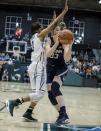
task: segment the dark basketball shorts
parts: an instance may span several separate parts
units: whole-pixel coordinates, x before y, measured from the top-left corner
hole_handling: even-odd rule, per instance
[[[54,78],[54,76],[60,76],[60,77],[63,82],[65,75],[66,77],[66,75],[68,71],[68,70],[67,66],[58,66],[50,65],[48,66],[47,67],[47,81],[46,79],[47,84],[52,83],[52,82]]]

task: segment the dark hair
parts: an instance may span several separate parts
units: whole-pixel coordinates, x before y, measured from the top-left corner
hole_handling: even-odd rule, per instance
[[[31,31],[32,34],[38,33],[36,32],[40,29],[38,28],[41,28],[41,24],[38,22],[34,22],[33,24],[32,22]]]

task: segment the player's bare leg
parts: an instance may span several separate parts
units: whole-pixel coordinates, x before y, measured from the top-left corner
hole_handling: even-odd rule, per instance
[[[65,105],[63,97],[61,92],[60,89],[59,89],[62,84],[61,78],[57,76],[56,77],[55,76],[51,86],[48,85],[48,94],[50,92],[51,93],[50,98],[49,98],[52,104],[53,105],[54,105],[59,113],[59,115],[56,121],[57,124],[68,124],[70,122],[69,119],[68,115],[67,114]]]

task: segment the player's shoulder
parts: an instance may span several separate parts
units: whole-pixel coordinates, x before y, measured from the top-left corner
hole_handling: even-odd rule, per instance
[[[36,33],[32,35],[30,40],[31,42],[37,38],[37,33]]]
[[[38,33],[36,33],[32,35],[31,39],[33,39],[38,36]]]

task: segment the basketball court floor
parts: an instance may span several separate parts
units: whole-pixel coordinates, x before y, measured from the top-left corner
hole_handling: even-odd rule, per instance
[[[6,109],[0,112],[0,131],[63,131],[61,130],[66,131],[82,131],[87,128],[87,131],[88,131],[88,129],[96,128],[100,131],[101,127],[101,90],[96,88],[82,87],[75,87],[65,86],[61,88],[64,95],[65,101],[67,107],[71,122],[68,126],[57,126],[50,123],[54,123],[58,115],[56,111],[49,101],[46,93],[44,97],[39,103],[36,107],[33,113],[34,117],[38,119],[40,121],[35,123],[31,122],[24,122],[22,118],[23,113],[25,112],[27,107],[28,107],[29,103],[25,103],[19,107],[20,108],[14,110],[14,117],[11,117],[9,113],[8,113]],[[0,101],[5,101],[8,99],[13,99],[17,98],[21,96],[25,96],[31,91],[30,88],[30,84],[23,83],[5,82],[0,82]]]

